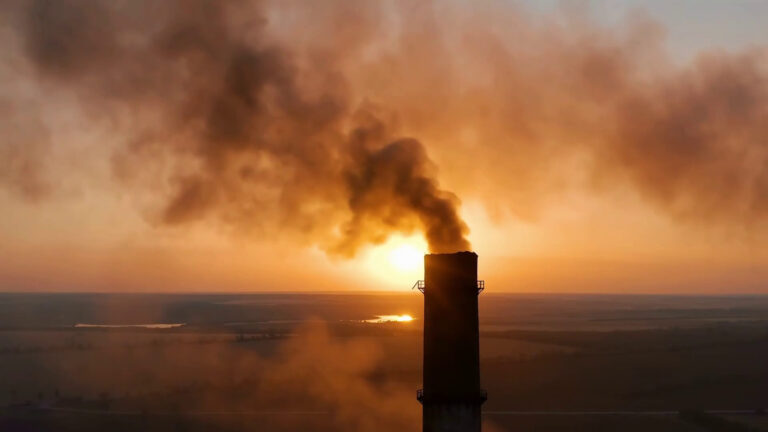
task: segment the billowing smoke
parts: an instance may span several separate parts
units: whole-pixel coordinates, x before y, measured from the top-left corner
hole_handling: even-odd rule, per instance
[[[149,167],[162,163],[163,179],[170,184],[157,222],[174,225],[207,218],[223,221],[239,230],[294,229],[328,251],[350,257],[366,244],[383,242],[392,234],[423,231],[432,251],[441,252],[469,249],[466,226],[457,212],[458,199],[439,187],[425,149],[417,139],[399,137],[374,114],[375,107],[353,106],[343,77],[338,73],[331,54],[302,67],[289,50],[262,37],[263,13],[247,2],[224,2],[201,0],[169,2],[110,2],[33,0],[19,8],[19,30],[24,49],[35,70],[46,83],[73,89],[95,121],[115,121],[115,131],[129,136],[129,143],[115,153],[115,170],[122,178],[136,177]]]
[[[4,184],[9,186],[12,192],[26,199],[35,201],[47,195],[49,185],[42,175],[45,156],[49,142],[49,137],[38,116],[30,115],[30,111],[15,106],[7,101],[0,99],[0,130],[4,132],[0,146],[0,185]]]
[[[631,15],[616,29],[600,27],[579,11],[567,11],[543,17],[512,9],[479,6],[471,12],[461,11],[443,26],[437,12],[424,14],[409,25],[429,29],[404,36],[402,55],[389,62],[393,71],[410,64],[418,77],[400,75],[377,86],[378,76],[369,82],[387,105],[399,105],[402,115],[426,142],[443,143],[438,158],[444,170],[462,173],[452,184],[462,197],[480,198],[486,205],[509,211],[523,218],[534,218],[549,207],[556,207],[562,193],[572,190],[595,196],[606,191],[635,193],[678,221],[718,225],[765,227],[768,204],[768,130],[763,120],[768,112],[768,50],[755,45],[741,52],[716,51],[700,53],[690,59],[673,58],[665,51],[662,28],[642,14]],[[432,86],[426,97],[412,98],[419,91],[411,87],[431,80]]]
[[[328,1],[321,10],[301,2],[130,1],[30,0],[10,3],[1,10],[11,24],[5,44],[20,53],[19,71],[28,68],[34,80],[44,91],[78,99],[78,107],[93,126],[115,132],[112,170],[123,186],[155,197],[150,220],[175,226],[203,219],[262,237],[274,232],[312,243],[331,253],[350,257],[366,244],[383,242],[394,233],[424,232],[433,252],[469,249],[466,226],[458,212],[458,199],[438,185],[437,176],[460,194],[526,218],[533,217],[562,191],[575,187],[590,192],[630,189],[679,220],[761,224],[768,212],[768,73],[765,52],[757,48],[741,53],[707,53],[682,66],[666,56],[658,26],[642,16],[632,16],[620,32],[599,27],[577,12],[536,19],[520,10],[482,3],[475,7]],[[1,177],[18,191],[41,195],[46,185],[40,145],[22,146],[23,130],[0,147],[16,161]],[[439,174],[426,151],[441,164]]]

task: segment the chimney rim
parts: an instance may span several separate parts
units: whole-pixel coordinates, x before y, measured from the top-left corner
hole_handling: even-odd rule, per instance
[[[446,253],[428,253],[424,255],[427,256],[443,256],[462,255],[471,255],[478,256],[477,252],[471,251],[456,251],[458,252]]]

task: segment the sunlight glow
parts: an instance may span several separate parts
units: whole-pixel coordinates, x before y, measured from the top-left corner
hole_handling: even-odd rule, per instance
[[[404,243],[391,250],[389,254],[389,260],[393,267],[400,271],[410,271],[418,269],[422,266],[423,258],[423,254],[415,245]]]
[[[369,323],[387,323],[396,322],[400,323],[413,321],[414,318],[411,315],[405,314],[401,315],[379,315],[374,319],[364,320],[364,322]]]
[[[366,249],[357,260],[350,261],[350,266],[354,266],[352,271],[357,272],[361,275],[363,281],[361,285],[379,290],[386,290],[403,291],[410,290],[416,280],[423,279],[423,269],[424,255],[428,250],[428,246],[422,237],[415,235],[407,237],[399,236],[394,236],[384,243]]]

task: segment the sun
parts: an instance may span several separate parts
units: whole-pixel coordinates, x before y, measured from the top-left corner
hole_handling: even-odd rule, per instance
[[[413,245],[412,244],[404,243],[392,249],[389,254],[389,259],[390,263],[396,270],[403,271],[412,271],[418,269],[422,265],[423,257],[423,252]]]
[[[410,289],[416,280],[423,278],[423,269],[424,255],[428,249],[427,243],[419,236],[414,235],[409,237],[395,236],[384,243],[367,249],[356,264],[356,268],[366,280],[372,275],[377,281],[378,289],[393,290],[399,290]]]

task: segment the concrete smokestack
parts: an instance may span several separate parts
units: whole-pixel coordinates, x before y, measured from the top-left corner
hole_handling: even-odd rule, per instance
[[[482,282],[477,280],[477,268],[478,256],[472,252],[460,252],[449,254],[425,254],[425,279],[416,284],[424,294],[424,343],[423,376],[424,388],[416,394],[423,407],[423,432],[479,432],[481,428],[480,407],[487,397],[480,386],[479,350],[478,294],[484,287]]]

